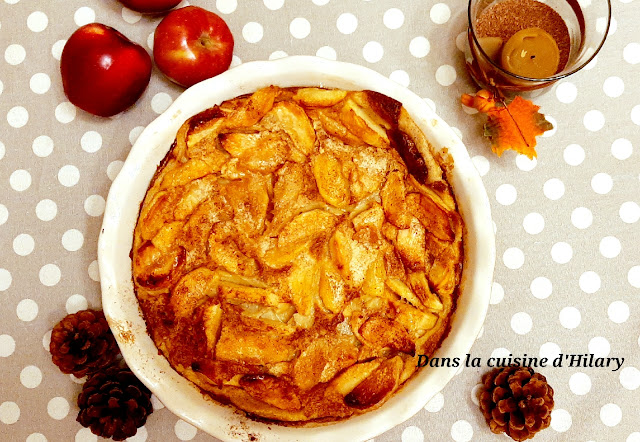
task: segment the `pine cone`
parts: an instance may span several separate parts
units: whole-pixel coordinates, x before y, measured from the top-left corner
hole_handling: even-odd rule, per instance
[[[547,382],[545,377],[528,367],[511,366],[504,368],[497,368],[485,374],[482,379],[484,386],[479,401],[480,408],[491,431],[497,434],[504,432],[517,442],[533,438],[536,433],[546,428],[550,425],[552,411],[554,404],[552,388]]]
[[[103,312],[94,310],[84,310],[66,316],[52,330],[50,346],[50,350],[54,364],[65,374],[71,374],[80,377],[110,365],[119,354],[119,349],[113,335],[110,330]]]
[[[151,393],[135,376],[127,367],[112,366],[103,371],[96,372],[87,379],[78,398],[78,405],[80,409],[76,420],[82,425],[89,428],[93,434],[103,437],[111,438],[117,441],[123,440],[136,434],[138,428],[145,424],[148,415],[152,413]]]

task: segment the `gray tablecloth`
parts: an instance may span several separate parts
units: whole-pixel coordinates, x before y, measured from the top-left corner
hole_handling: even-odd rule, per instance
[[[482,119],[460,106],[460,94],[476,92],[465,70],[462,48],[466,26],[466,2],[455,0],[392,1],[388,0],[196,0],[192,3],[219,13],[228,23],[236,39],[234,64],[298,54],[313,55],[361,64],[388,76],[423,97],[461,135],[485,184],[491,202],[497,235],[497,261],[491,303],[482,334],[472,348],[472,355],[486,361],[490,356],[580,354],[625,358],[622,368],[550,367],[541,370],[554,388],[556,404],[551,426],[536,440],[597,441],[640,441],[640,250],[638,243],[640,188],[640,0],[612,0],[614,20],[605,47],[588,68],[561,82],[535,101],[557,128],[539,139],[537,162],[509,152],[498,159],[482,137]],[[14,441],[89,441],[97,438],[75,422],[80,381],[61,374],[51,362],[48,347],[51,327],[69,312],[101,306],[96,246],[107,191],[141,129],[163,111],[183,91],[154,70],[150,85],[136,106],[113,118],[96,118],[68,104],[61,87],[59,60],[64,41],[78,26],[94,21],[111,25],[148,48],[159,17],[140,16],[113,0],[1,0],[0,5],[0,149],[0,305],[0,439]],[[425,440],[503,440],[489,431],[474,401],[474,388],[486,368],[464,368],[419,414],[375,440],[413,442]],[[155,400],[156,410],[132,441],[213,440],[210,436],[181,421]]]

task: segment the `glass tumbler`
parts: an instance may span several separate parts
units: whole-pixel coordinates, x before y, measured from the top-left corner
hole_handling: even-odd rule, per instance
[[[539,2],[535,0],[469,0],[468,9],[468,45],[466,55],[466,66],[474,81],[481,87],[506,96],[511,96],[541,89],[584,68],[596,55],[603,45],[609,30],[611,15],[611,0],[544,0]],[[560,35],[554,50],[559,52],[558,68],[555,73],[531,76],[515,73],[500,51],[513,46],[510,38],[508,42],[503,41],[511,33],[532,23],[540,23],[540,27],[547,27],[554,21],[562,31],[551,29],[550,34]],[[553,55],[547,47],[540,47],[539,59]],[[503,39],[491,37],[491,33],[498,34],[502,33]],[[528,52],[524,49],[520,52],[524,55]],[[552,20],[544,15],[550,13]],[[542,17],[533,17],[539,13]],[[535,55],[528,57],[533,60]],[[562,21],[567,29],[562,27]]]

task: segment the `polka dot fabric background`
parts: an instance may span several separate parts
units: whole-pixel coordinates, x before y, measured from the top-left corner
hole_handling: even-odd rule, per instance
[[[477,90],[465,72],[463,56],[466,22],[466,3],[461,0],[394,1],[390,0],[194,0],[190,3],[218,12],[228,23],[237,41],[233,64],[303,54],[363,64],[413,90],[438,112],[464,141],[489,193],[497,236],[497,261],[490,307],[483,330],[472,350],[474,357],[524,355],[553,357],[560,353],[625,357],[623,368],[616,372],[598,368],[549,368],[542,370],[556,391],[552,425],[535,440],[585,441],[589,440],[640,442],[640,250],[637,239],[640,226],[640,35],[637,30],[640,0],[612,0],[614,19],[604,49],[585,70],[555,85],[535,101],[556,128],[540,138],[537,161],[508,153],[497,159],[483,139],[481,119],[459,104],[460,94]],[[108,190],[131,146],[144,127],[167,108],[182,91],[155,70],[150,85],[135,107],[113,118],[101,119],[77,109],[64,98],[59,73],[59,58],[66,39],[80,25],[96,21],[112,26],[150,50],[159,16],[142,16],[111,0],[0,0],[0,236],[3,252],[0,258],[0,432],[4,441],[93,441],[97,438],[76,423],[76,397],[84,380],[63,375],[52,365],[48,351],[51,327],[68,313],[101,306],[96,245]],[[465,368],[414,417],[375,440],[415,442],[426,440],[503,440],[489,432],[477,407],[476,386],[484,369]],[[154,402],[155,412],[131,441],[213,440]],[[579,0],[583,6],[597,0]]]

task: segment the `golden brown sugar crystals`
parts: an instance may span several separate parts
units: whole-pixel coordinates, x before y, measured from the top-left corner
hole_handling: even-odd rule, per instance
[[[559,62],[557,71],[561,71],[568,62],[571,44],[567,25],[559,14],[551,7],[535,0],[506,0],[502,2],[498,2],[484,10],[478,17],[475,24],[475,32],[478,38],[491,37],[499,37],[504,44],[517,32],[530,28],[539,28],[547,32],[555,41],[559,50]]]

